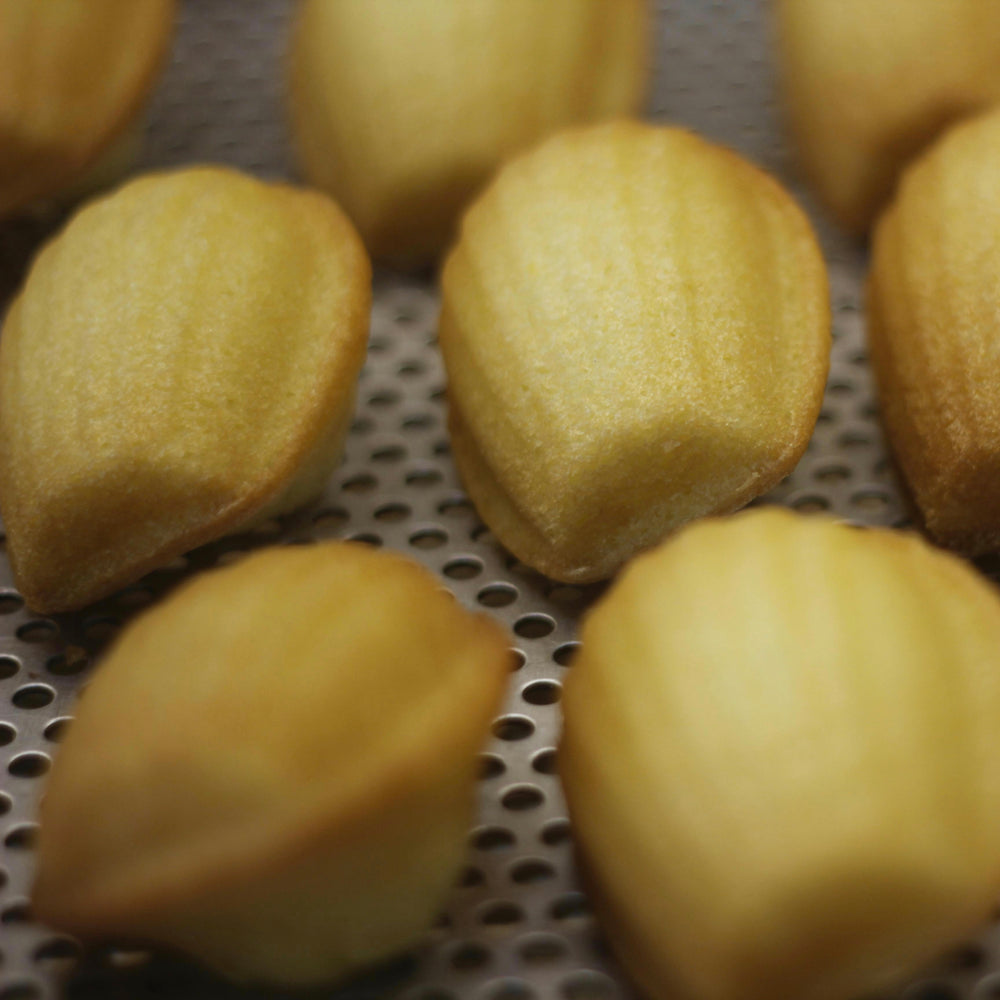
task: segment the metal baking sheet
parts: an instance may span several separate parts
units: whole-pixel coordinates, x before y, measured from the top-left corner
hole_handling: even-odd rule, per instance
[[[83,954],[75,942],[32,921],[29,904],[36,808],[46,772],[73,711],[74,700],[106,643],[136,611],[154,601],[183,577],[255,546],[319,537],[358,537],[405,553],[433,569],[465,605],[490,611],[510,628],[518,651],[503,714],[482,760],[478,823],[470,832],[466,866],[437,925],[414,952],[347,986],[308,994],[315,997],[401,996],[407,1000],[612,1000],[632,992],[606,951],[573,868],[572,836],[555,772],[560,693],[580,614],[599,591],[553,584],[522,566],[494,542],[461,490],[449,454],[444,422],[444,381],[435,339],[437,299],[431,282],[384,273],[378,275],[369,352],[346,456],[320,503],[299,516],[199,550],[80,614],[42,619],[26,610],[0,557],[0,1000],[104,1000],[153,996],[175,1000],[260,997],[214,979],[187,962],[124,945]],[[142,169],[208,161],[230,163],[266,177],[294,176],[283,108],[283,58],[290,5],[286,0],[185,0],[170,65],[151,103]],[[658,2],[652,116],[694,127],[794,182],[774,96],[765,0],[662,0]],[[863,524],[903,524],[906,514],[883,446],[864,343],[860,293],[864,251],[835,235],[814,210],[830,265],[836,333],[831,374],[821,418],[806,455],[792,476],[766,499],[806,510],[826,510]],[[994,926],[902,991],[903,1000],[1000,999],[1000,931]],[[49,216],[0,225],[0,295],[3,301],[16,285],[34,248],[60,221]]]

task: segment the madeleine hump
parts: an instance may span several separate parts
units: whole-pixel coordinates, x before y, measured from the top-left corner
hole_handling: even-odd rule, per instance
[[[566,131],[507,165],[464,217],[461,236],[444,267],[440,341],[447,372],[453,454],[468,493],[491,530],[519,559],[555,579],[576,583],[609,577],[630,557],[695,517],[733,510],[774,486],[795,466],[814,430],[829,365],[830,315],[826,266],[806,216],[776,180],[736,155],[681,129],[630,122],[618,122]]]
[[[695,524],[655,551],[636,560],[588,616],[564,693],[565,730],[558,757],[575,835],[605,934],[643,995],[654,1000],[842,1000],[879,995],[976,932],[995,913],[1000,877],[1000,595],[973,568],[915,535],[864,529],[771,507]]]
[[[459,870],[473,814],[479,750],[486,741],[509,673],[509,640],[495,621],[464,611],[428,571],[401,557],[347,542],[271,548],[195,578],[129,626],[92,680],[49,778],[41,810],[37,878],[31,902],[40,919],[89,941],[126,937],[179,948],[236,980],[294,986],[328,982],[417,942],[439,910]]]
[[[30,608],[46,613],[85,606],[185,551],[263,518],[290,510],[317,495],[340,455],[365,350],[371,295],[370,263],[349,221],[325,195],[257,181],[226,168],[194,168],[143,177],[84,207],[39,254],[3,325],[0,350],[0,501],[15,580]]]
[[[972,556],[1000,549],[1000,341],[1000,110],[956,127],[905,173],[897,198],[876,227],[868,289],[868,339],[882,417],[889,443],[926,530],[938,541]]]

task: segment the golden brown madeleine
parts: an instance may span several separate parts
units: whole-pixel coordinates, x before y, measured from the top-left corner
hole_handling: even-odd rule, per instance
[[[881,207],[889,200],[901,169],[950,123],[1000,100],[1000,4],[978,0],[775,0],[784,99],[801,160],[819,195],[844,227],[859,234],[867,230]]]
[[[427,571],[403,558],[349,543],[267,549],[232,567],[202,575],[132,625],[96,673],[53,769],[43,804],[34,905],[42,920],[88,939],[125,934],[179,947],[233,977],[294,985],[331,979],[414,941],[428,927],[458,869],[473,809],[477,756],[501,697],[508,668],[508,641],[499,625],[464,611]]]
[[[891,446],[928,531],[938,541],[973,555],[1000,548],[1000,349],[1000,255],[996,249],[1000,223],[1000,112],[991,114],[953,129],[905,174],[896,200],[877,224],[868,292],[870,354],[878,385],[880,407]]]
[[[257,181],[229,169],[199,168],[141,178],[81,210],[38,257],[8,314],[0,340],[0,499],[15,578],[30,607],[52,612],[80,607],[198,544],[240,527],[250,519],[289,510],[317,494],[338,458],[352,407],[355,381],[364,357],[371,294],[369,260],[349,221],[325,195]]]
[[[608,577],[631,556],[694,517],[736,508],[770,488],[792,469],[806,446],[818,413],[829,362],[830,323],[825,265],[806,217],[775,180],[733,154],[679,129],[621,122],[565,132],[507,166],[465,216],[461,239],[445,265],[440,340],[448,375],[453,453],[467,490],[492,532],[520,559],[556,579],[580,582]]]
[[[408,266],[436,257],[451,239],[459,211],[505,158],[562,126],[637,112],[643,98],[648,73],[647,0],[405,0],[305,0],[300,4],[290,52],[291,109],[301,162],[310,182],[333,193],[353,218],[373,255]]]
[[[697,524],[631,566],[584,623],[582,648],[566,685],[560,766],[578,844],[613,948],[647,997],[675,1000],[843,1000],[872,995],[962,939],[994,911],[1000,888],[1000,604],[994,589],[968,566],[912,536],[864,529],[770,508]]]
[[[175,8],[174,0],[0,0],[0,217],[37,198],[55,194],[86,172],[135,117],[152,87],[168,50]]]

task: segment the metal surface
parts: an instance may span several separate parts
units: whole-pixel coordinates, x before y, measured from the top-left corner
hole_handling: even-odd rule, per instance
[[[393,993],[417,1000],[526,1000],[546,997],[591,1000],[629,995],[629,989],[602,947],[574,871],[569,829],[554,769],[561,684],[580,613],[597,591],[555,585],[520,566],[495,544],[465,499],[448,456],[441,367],[435,346],[436,297],[429,283],[384,274],[378,280],[370,349],[345,462],[330,482],[323,501],[306,515],[206,547],[82,614],[50,620],[31,616],[15,593],[5,559],[0,563],[0,998],[256,998],[169,957],[115,948],[79,957],[76,944],[32,922],[27,906],[32,867],[33,819],[44,774],[79,690],[105,642],[136,609],[150,603],[185,575],[253,546],[308,537],[357,536],[405,552],[436,571],[464,604],[491,611],[515,633],[521,666],[513,673],[505,710],[483,760],[479,823],[471,833],[467,867],[441,921],[411,958],[347,987],[310,996],[339,997]],[[288,6],[284,0],[186,0],[170,66],[152,103],[145,167],[204,161],[228,162],[267,176],[286,175],[290,159],[281,101],[283,52]],[[666,0],[660,3],[653,111],[734,147],[788,178],[789,170],[772,92],[764,0]],[[767,500],[831,512],[867,524],[901,524],[903,509],[883,447],[865,354],[859,296],[863,254],[820,225],[831,269],[836,335],[831,376],[820,424],[799,469]],[[995,928],[904,991],[905,1000],[1000,998],[1000,937]],[[0,226],[0,295],[14,287],[33,248],[58,221],[50,218]]]

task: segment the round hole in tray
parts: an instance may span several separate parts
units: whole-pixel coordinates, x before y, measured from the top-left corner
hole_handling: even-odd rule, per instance
[[[504,827],[496,826],[488,826],[472,832],[471,841],[473,848],[483,851],[495,851],[513,847],[516,843],[516,838],[512,831]]]
[[[518,599],[519,593],[514,585],[506,583],[494,583],[481,589],[477,595],[477,601],[485,607],[498,608],[508,606]]]
[[[377,480],[373,475],[366,473],[360,473],[350,477],[343,482],[341,488],[346,492],[354,494],[370,492],[376,488],[378,484]]]
[[[419,359],[409,359],[399,364],[397,368],[397,373],[400,377],[407,378],[412,378],[423,374],[426,370],[426,365]]]
[[[449,961],[452,967],[458,971],[464,972],[480,969],[488,965],[491,960],[491,952],[486,948],[475,942],[461,942],[452,950]]]
[[[0,657],[0,680],[8,679],[16,674],[20,668],[20,664],[18,660],[11,656],[4,655]]]
[[[26,901],[18,901],[0,910],[0,924],[7,925],[20,925],[30,923],[33,919],[29,903]]]
[[[559,701],[561,694],[561,686],[556,682],[548,680],[537,680],[526,685],[521,692],[522,698],[530,704],[538,706],[551,705]]]
[[[137,586],[131,586],[120,592],[115,599],[118,606],[127,612],[147,606],[154,600],[155,596],[148,588]]]
[[[838,443],[841,448],[852,450],[862,448],[870,447],[873,443],[871,438],[868,434],[857,431],[847,431],[839,436]]]
[[[386,463],[390,463],[403,460],[406,456],[406,449],[398,445],[393,445],[376,449],[371,453],[370,457],[373,462]]]
[[[535,729],[533,721],[526,716],[512,715],[507,715],[496,720],[493,725],[493,732],[495,736],[504,741],[517,741],[525,739],[531,736]]]
[[[546,748],[536,753],[532,758],[532,767],[536,772],[547,775],[554,775],[557,771],[557,750],[554,748]]]
[[[73,717],[65,716],[53,720],[46,725],[43,732],[44,738],[50,742],[58,743],[63,740]]]
[[[889,503],[889,498],[887,494],[881,490],[871,489],[859,491],[851,496],[851,503],[856,507],[862,510],[870,513],[880,511],[886,508]]]
[[[0,791],[0,816],[7,814],[12,809],[12,799],[6,794]]]
[[[524,980],[513,978],[506,978],[488,983],[483,992],[483,1000],[532,1000],[535,995],[530,985]]]
[[[374,516],[376,520],[385,523],[396,523],[404,520],[411,515],[412,511],[408,505],[396,502],[381,505],[375,509]]]
[[[408,416],[403,419],[400,426],[403,431],[420,431],[429,429],[436,423],[435,418],[432,414],[422,413]]]
[[[9,830],[2,841],[5,848],[13,850],[33,850],[37,844],[38,830],[37,824],[25,823],[16,826]]]
[[[478,868],[471,866],[467,866],[462,869],[455,884],[460,888],[470,888],[482,885],[485,881],[485,877],[482,871]]]
[[[55,699],[56,691],[46,684],[29,684],[18,689],[12,697],[12,703],[18,708],[28,710],[42,708],[48,706]]]
[[[54,622],[43,620],[34,620],[21,625],[16,631],[16,637],[24,641],[34,643],[40,643],[55,640],[59,634],[59,628]]]
[[[527,658],[525,654],[521,649],[513,648],[509,650],[510,656],[510,663],[511,671],[515,672],[523,668],[527,662]]]
[[[560,984],[560,993],[567,1000],[608,1000],[619,995],[618,988],[610,978],[603,974],[588,970],[581,970],[570,974],[563,979]]]
[[[431,468],[412,470],[405,477],[406,485],[422,488],[428,487],[439,484],[443,477],[439,470]]]
[[[558,935],[538,932],[527,935],[517,942],[517,954],[522,961],[529,965],[544,965],[559,961],[566,957],[568,950],[566,940]]]
[[[391,389],[380,389],[368,397],[368,404],[373,407],[381,409],[390,407],[398,403],[401,398],[400,394],[395,390]]]
[[[362,532],[349,535],[346,540],[370,546],[377,549],[383,545],[383,541],[380,536],[371,532]]]
[[[503,900],[486,902],[478,911],[478,921],[486,926],[508,926],[522,921],[525,916],[523,909],[515,903]]]
[[[510,879],[518,884],[530,885],[550,880],[556,876],[556,870],[553,865],[541,858],[522,858],[512,864],[510,870]]]
[[[514,623],[514,631],[519,637],[531,639],[543,638],[551,634],[555,629],[556,625],[555,620],[548,615],[533,613],[521,617]]]
[[[569,607],[573,607],[580,603],[584,597],[584,593],[580,588],[569,585],[559,584],[551,589],[548,593],[548,598],[559,605]]]
[[[11,725],[7,723],[0,723],[0,747],[6,746],[13,742],[17,734],[16,729]]]
[[[566,818],[558,818],[550,821],[544,824],[541,831],[540,838],[544,843],[550,846],[556,846],[571,842],[572,838],[570,823]]]
[[[474,508],[469,500],[463,497],[458,497],[445,500],[440,503],[437,508],[438,513],[447,516],[463,516],[471,514]]]
[[[4,615],[13,613],[21,609],[24,605],[24,600],[20,595],[13,591],[2,591],[0,594],[0,615]]]
[[[49,658],[46,663],[46,669],[51,673],[57,676],[74,676],[82,672],[89,665],[89,658],[82,648],[70,645],[64,653],[57,654]]]
[[[494,754],[485,753],[480,755],[479,761],[480,765],[479,770],[479,778],[482,780],[487,780],[495,778],[503,774],[506,770],[506,764],[501,756]]]
[[[502,807],[510,811],[521,812],[537,808],[544,804],[545,798],[540,789],[531,784],[520,784],[509,788],[502,793],[501,800]]]
[[[120,621],[110,616],[102,616],[87,620],[84,625],[84,636],[88,644],[102,646],[115,637],[120,629],[121,625]]]
[[[79,944],[71,938],[65,937],[55,937],[47,940],[35,948],[32,954],[33,961],[37,963],[72,960],[79,958],[82,952]]]
[[[830,505],[829,501],[824,497],[817,495],[809,495],[796,500],[791,504],[795,510],[801,513],[817,513],[829,510]]]
[[[428,528],[416,531],[409,538],[409,544],[415,548],[423,550],[429,550],[439,548],[445,545],[448,540],[448,536],[446,532],[440,529],[434,528]]]
[[[585,896],[580,892],[573,891],[565,893],[557,898],[550,907],[551,916],[557,920],[568,920],[581,918],[589,915],[590,909]]]
[[[580,642],[567,642],[557,647],[552,654],[552,658],[559,666],[570,666],[572,662],[573,658],[580,648]]]
[[[8,770],[11,775],[18,778],[31,779],[40,777],[46,773],[50,766],[50,760],[46,755],[36,752],[26,752],[16,756],[8,763]]]
[[[474,578],[482,573],[484,569],[482,561],[475,557],[461,556],[451,559],[444,564],[443,571],[444,575],[450,579],[463,580]]]
[[[313,522],[316,527],[328,531],[336,530],[341,528],[349,521],[349,513],[341,507],[331,507],[322,509],[313,515]]]
[[[817,481],[825,483],[832,484],[845,481],[851,477],[851,470],[847,465],[835,464],[833,465],[826,465],[817,469],[814,473],[814,477]]]

